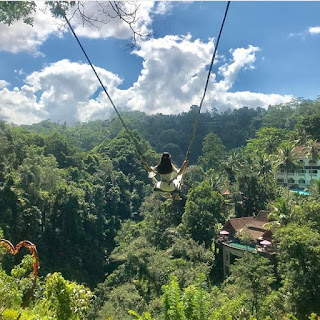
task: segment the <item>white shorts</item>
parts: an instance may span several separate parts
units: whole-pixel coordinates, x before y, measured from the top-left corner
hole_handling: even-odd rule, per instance
[[[162,181],[157,181],[156,179],[155,188],[160,190],[166,192],[180,191],[181,187],[181,185],[182,175],[178,175],[172,182]]]

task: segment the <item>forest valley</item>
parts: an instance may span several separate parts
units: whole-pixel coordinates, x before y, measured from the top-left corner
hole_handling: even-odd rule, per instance
[[[320,180],[313,180],[309,197],[293,193],[276,183],[274,172],[281,166],[287,170],[294,165],[294,145],[311,145],[320,138],[320,98],[313,100],[296,100],[289,104],[270,106],[268,110],[243,108],[219,113],[215,110],[200,114],[199,125],[181,193],[182,201],[168,200],[162,192],[155,192],[133,145],[116,117],[110,120],[79,123],[72,125],[44,121],[30,126],[21,126],[0,122],[0,236],[16,244],[22,240],[29,240],[37,246],[40,263],[39,277],[32,297],[27,308],[21,308],[32,283],[29,276],[32,271],[33,257],[24,249],[16,256],[9,255],[4,248],[0,248],[0,319],[46,319],[149,320],[310,319],[316,319],[320,312]],[[170,152],[177,167],[181,166],[191,135],[197,107],[193,105],[188,112],[177,115],[149,115],[139,112],[122,113],[123,118],[137,139],[150,165],[157,165],[162,151]],[[225,222],[231,217],[244,217],[256,215],[261,210],[269,210],[270,225],[277,247],[276,264],[258,254],[247,254],[232,265],[230,277],[224,278],[216,263],[217,255],[215,240]],[[230,192],[231,209],[226,210],[226,201],[221,192],[227,188]]]

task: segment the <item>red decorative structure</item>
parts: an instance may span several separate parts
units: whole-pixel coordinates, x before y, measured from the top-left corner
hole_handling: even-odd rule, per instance
[[[16,255],[19,251],[22,246],[28,249],[32,255],[34,259],[32,277],[34,279],[36,279],[38,274],[39,268],[39,261],[36,246],[28,240],[24,240],[20,242],[15,246],[13,246],[11,242],[7,240],[3,239],[0,239],[0,243],[13,255]]]
[[[5,239],[0,239],[0,244],[8,250],[12,255],[16,255],[19,251],[22,246],[29,250],[34,259],[33,267],[33,271],[31,274],[31,279],[33,283],[32,287],[29,289],[23,300],[22,308],[25,309],[28,305],[33,294],[36,285],[36,281],[39,269],[39,262],[37,250],[35,245],[29,241],[28,240],[24,240],[20,242],[15,246],[13,246],[11,242]],[[18,315],[17,320],[19,320],[22,314],[22,310]]]

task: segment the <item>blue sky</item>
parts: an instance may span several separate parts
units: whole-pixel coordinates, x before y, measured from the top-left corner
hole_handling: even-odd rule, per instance
[[[114,19],[99,29],[83,26],[79,17],[75,16],[71,21],[90,58],[96,67],[116,105],[122,110],[139,110],[152,114],[160,112],[166,114],[188,111],[192,104],[199,104],[206,78],[206,74],[226,6],[226,1],[162,2],[146,1],[139,3],[137,27],[144,33],[151,32],[153,36],[147,39],[139,39],[135,50],[129,48],[131,34],[129,27],[118,19]],[[319,55],[320,49],[320,2],[232,1],[230,7],[204,105],[204,109],[216,108],[221,111],[244,106],[266,108],[271,104],[286,103],[297,97],[314,99],[319,95],[320,71]],[[76,42],[60,21],[51,16],[48,11],[37,10],[33,28],[18,22],[9,27],[0,24],[0,118],[16,124],[37,122],[46,119],[70,123],[109,118],[112,108],[100,89],[96,80]],[[86,2],[86,11],[96,13],[95,2]],[[39,2],[39,8],[43,8],[43,3]],[[102,2],[106,7],[109,2]]]

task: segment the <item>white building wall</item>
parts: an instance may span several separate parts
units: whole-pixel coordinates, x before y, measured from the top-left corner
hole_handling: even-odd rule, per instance
[[[291,172],[289,170],[287,175],[285,170],[283,169],[275,174],[275,177],[278,182],[282,184],[303,189],[309,187],[311,183],[311,180],[320,178],[320,160],[313,164],[311,159],[303,158],[298,158],[301,164],[301,167]],[[288,181],[286,180],[288,176]]]

